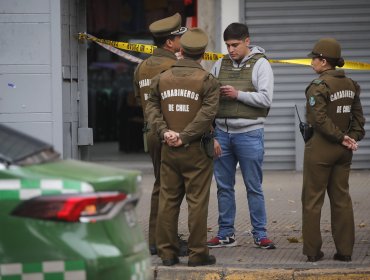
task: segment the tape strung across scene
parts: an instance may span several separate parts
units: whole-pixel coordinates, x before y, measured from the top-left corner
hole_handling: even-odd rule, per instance
[[[370,70],[370,63],[366,63],[353,61],[349,61],[345,60],[345,65],[339,69],[359,70]],[[310,66],[311,64],[311,59],[309,58],[305,59],[295,59],[281,60],[269,59],[270,63],[275,63],[290,64],[294,64]]]
[[[89,40],[94,42],[105,48],[110,51],[128,60],[135,63],[139,63],[143,60],[120,50],[133,51],[148,54],[152,54],[156,46],[144,44],[122,42],[100,39],[89,34],[85,33],[78,33],[78,40]],[[269,59],[270,63],[293,64],[311,66],[311,58],[305,59],[285,59],[281,60],[273,59]],[[340,69],[361,70],[370,70],[370,63],[366,63],[353,61],[345,61],[345,65]],[[203,57],[204,60],[217,60],[223,57],[224,55],[220,53],[210,52],[206,52]]]
[[[122,57],[132,62],[137,63],[139,63],[143,60],[132,55],[118,49],[110,44],[103,43],[103,41],[114,42],[112,41],[111,41],[99,39],[91,35],[84,33],[79,33],[78,35],[78,39],[81,40],[81,39],[85,39],[93,41],[101,46],[106,49],[117,55]],[[118,43],[120,42],[115,42]]]

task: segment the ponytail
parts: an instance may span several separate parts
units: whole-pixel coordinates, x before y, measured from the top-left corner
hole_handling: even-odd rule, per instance
[[[336,66],[341,67],[343,67],[345,63],[343,58],[341,57],[337,60],[336,65]]]

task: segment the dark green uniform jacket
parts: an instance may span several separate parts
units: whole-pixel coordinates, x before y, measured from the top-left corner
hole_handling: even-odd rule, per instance
[[[185,144],[191,143],[192,141],[199,140],[204,132],[208,131],[214,118],[218,108],[219,90],[219,82],[212,75],[205,71],[199,63],[188,59],[183,59],[178,61],[168,70],[155,77],[152,81],[151,92],[146,110],[149,122],[156,124],[157,132],[163,140],[163,134],[170,129],[179,132],[181,140]]]
[[[314,133],[310,140],[305,145],[303,173],[302,204],[302,221],[303,253],[308,256],[316,256],[320,254],[323,242],[320,229],[321,210],[323,205],[326,193],[330,199],[331,209],[331,229],[337,253],[347,256],[352,255],[355,238],[355,232],[352,202],[349,191],[349,175],[353,152],[341,144],[346,134],[358,141],[364,137],[364,119],[359,96],[361,91],[357,83],[346,77],[342,70],[329,70],[322,73],[319,78],[313,81],[306,90],[307,104],[307,121],[314,127]]]
[[[365,136],[364,125],[364,120],[362,108],[359,96],[360,94],[360,89],[358,84],[349,78],[347,78],[342,70],[329,70],[322,73],[319,78],[313,81],[306,89],[307,109],[307,122],[312,125],[314,129],[314,133],[321,133],[323,137],[332,142],[342,143],[345,133],[357,141],[361,140]]]
[[[139,64],[135,71],[134,78],[134,83],[135,95],[139,104],[141,103],[144,115],[144,150],[147,149],[152,160],[155,178],[151,199],[151,207],[149,219],[149,230],[148,239],[150,246],[155,246],[156,242],[155,234],[156,230],[158,206],[160,187],[160,176],[161,154],[161,150],[162,146],[161,141],[158,136],[154,131],[154,128],[150,128],[147,122],[147,118],[145,111],[146,106],[150,91],[150,86],[152,78],[165,70],[169,69],[177,60],[176,56],[171,51],[160,48],[154,50],[153,55]]]
[[[136,69],[134,75],[134,83],[135,95],[139,103],[141,103],[144,114],[144,121],[148,120],[145,114],[145,109],[150,90],[151,79],[158,74],[170,68],[177,60],[175,54],[165,49],[158,48],[154,50],[153,55],[139,64]]]

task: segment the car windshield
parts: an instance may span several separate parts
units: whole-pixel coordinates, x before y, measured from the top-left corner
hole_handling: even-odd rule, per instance
[[[8,165],[10,164],[23,165],[21,166],[40,163],[51,161],[59,158],[60,155],[54,151],[53,146],[49,144],[30,136],[15,130],[5,125],[0,124],[0,162]]]

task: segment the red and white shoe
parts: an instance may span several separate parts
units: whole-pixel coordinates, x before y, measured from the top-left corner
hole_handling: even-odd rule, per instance
[[[237,246],[237,242],[236,241],[234,233],[233,235],[228,237],[223,238],[217,237],[219,236],[214,237],[207,242],[207,246],[210,248],[228,247],[232,247]]]

